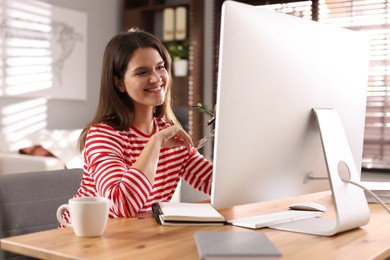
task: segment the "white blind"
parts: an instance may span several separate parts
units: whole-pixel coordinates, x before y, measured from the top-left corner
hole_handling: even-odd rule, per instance
[[[390,88],[389,84],[390,66],[390,0],[320,0],[318,1],[304,1],[292,3],[282,4],[267,5],[267,7],[281,12],[306,18],[318,17],[318,22],[331,24],[354,30],[367,31],[370,36],[370,62],[368,84],[365,133],[363,157],[363,167],[370,168],[379,168],[383,169],[390,168]],[[319,8],[312,8],[313,5]],[[312,13],[313,10],[319,13]]]
[[[299,1],[297,2],[284,3],[278,4],[274,4],[264,5],[263,7],[267,9],[275,10],[275,11],[284,13],[300,17],[311,20],[313,16],[312,15],[312,1]]]
[[[390,122],[389,117],[390,113],[389,94],[390,50],[389,11],[388,0],[322,0],[319,4],[319,22],[329,23],[354,30],[360,30],[367,31],[370,36],[370,62],[367,99],[365,136],[363,158],[363,166],[370,168],[390,168]]]

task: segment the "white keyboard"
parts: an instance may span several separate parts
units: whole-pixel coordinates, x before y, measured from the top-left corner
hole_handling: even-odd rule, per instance
[[[278,224],[296,221],[299,220],[317,217],[323,215],[323,213],[318,211],[312,211],[290,210],[285,211],[281,211],[268,214],[259,215],[255,216],[236,219],[228,221],[230,223],[235,226],[237,226],[255,229],[261,228]]]

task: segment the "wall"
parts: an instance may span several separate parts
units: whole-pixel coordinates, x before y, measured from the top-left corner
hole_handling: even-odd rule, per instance
[[[87,89],[87,99],[84,101],[58,100],[47,100],[45,103],[45,115],[43,115],[47,129],[54,129],[61,128],[66,129],[81,128],[90,120],[94,113],[96,108],[99,93],[101,64],[102,57],[105,46],[111,37],[119,31],[122,17],[122,0],[69,0],[65,1],[61,0],[39,0],[42,2],[48,3],[53,5],[83,12],[87,14]],[[0,130],[6,129],[6,123],[13,120],[4,116],[12,109],[17,109],[18,104],[24,104],[33,99],[29,98],[0,97]]]

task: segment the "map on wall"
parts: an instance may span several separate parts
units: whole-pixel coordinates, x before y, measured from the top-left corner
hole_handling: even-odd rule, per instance
[[[1,18],[0,32],[0,96],[17,97],[43,97],[51,99],[85,100],[87,92],[87,54],[86,50],[87,42],[87,14],[80,11],[65,8],[38,1],[26,0],[1,0],[0,20]]]

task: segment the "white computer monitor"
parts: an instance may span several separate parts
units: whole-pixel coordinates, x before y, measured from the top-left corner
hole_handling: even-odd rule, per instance
[[[309,172],[318,177],[328,177],[328,172],[316,117],[312,111],[313,108],[332,108],[337,112],[342,122],[358,174],[360,174],[364,131],[369,49],[368,37],[355,31],[333,27],[308,20],[232,1],[226,1],[223,6],[221,25],[215,135],[214,146],[214,170],[211,203],[214,207],[218,208],[291,196],[330,189],[329,181],[312,181],[303,183]]]

